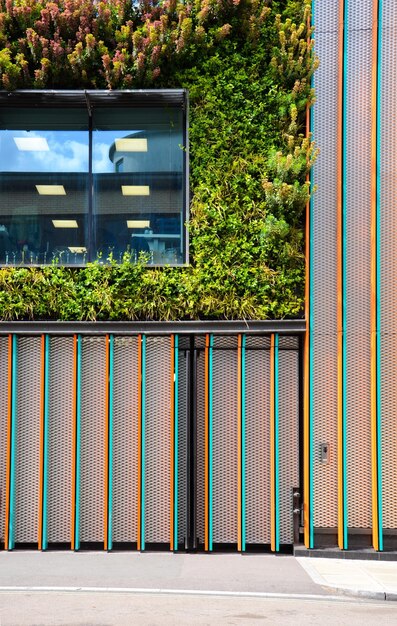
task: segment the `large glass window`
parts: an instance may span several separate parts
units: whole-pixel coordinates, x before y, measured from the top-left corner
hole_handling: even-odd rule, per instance
[[[4,100],[0,95],[0,265],[51,264],[82,265],[91,259],[106,263],[110,257],[120,262],[126,254],[132,263],[140,258],[149,264],[180,264],[186,262],[186,183],[187,173],[186,116],[182,106],[171,106],[163,100],[157,105],[152,91],[150,106],[141,106],[132,92],[130,96],[123,94],[121,106],[117,106],[117,95],[112,91],[112,106],[104,105],[96,92],[76,92],[73,106],[59,106],[52,91],[51,106],[23,107],[2,106]]]
[[[8,265],[29,264],[48,264],[56,260],[62,263],[84,263],[87,257],[87,240],[89,149],[88,120],[85,110],[45,110],[21,111],[13,109],[1,109],[0,149],[0,263]]]
[[[145,255],[154,264],[181,263],[184,256],[183,225],[183,171],[184,167],[182,110],[150,108],[130,110],[123,108],[117,111],[117,115],[111,110],[93,111],[93,169],[95,194],[94,217],[97,251],[105,257],[111,252],[118,260],[127,249],[137,259],[141,253]]]

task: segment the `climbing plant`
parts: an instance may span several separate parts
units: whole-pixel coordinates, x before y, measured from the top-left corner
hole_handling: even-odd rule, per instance
[[[118,89],[183,87],[189,89],[190,175],[191,199],[189,224],[190,264],[185,267],[150,268],[141,263],[131,264],[128,257],[119,265],[110,260],[76,269],[55,265],[46,267],[5,267],[0,270],[0,318],[9,320],[28,319],[93,320],[254,319],[294,317],[302,315],[305,277],[304,246],[304,216],[310,189],[306,178],[316,154],[311,141],[306,135],[306,111],[313,101],[311,78],[317,63],[312,49],[309,1],[275,0],[175,0],[132,2],[128,0],[55,0],[51,2],[32,0],[0,0],[0,74],[3,89]]]

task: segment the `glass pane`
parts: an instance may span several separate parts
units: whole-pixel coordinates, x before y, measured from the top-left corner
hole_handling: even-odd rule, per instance
[[[29,264],[58,262],[62,264],[85,263],[87,256],[89,143],[87,111],[83,110],[42,109],[38,110],[14,109],[1,109],[0,114],[0,264]]]
[[[184,202],[183,183],[184,173],[183,124],[183,111],[175,109],[147,108],[114,109],[95,109],[93,120],[94,231],[96,254],[105,261],[111,253],[116,260],[120,261],[127,250],[133,260],[144,254],[148,263],[172,264],[184,262]]]

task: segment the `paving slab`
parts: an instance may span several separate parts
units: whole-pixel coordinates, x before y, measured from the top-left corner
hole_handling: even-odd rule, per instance
[[[393,599],[397,598],[397,562],[358,560],[334,559],[300,557],[296,559],[316,583],[321,586],[331,588],[338,592],[344,591],[354,593],[358,595],[377,598]]]

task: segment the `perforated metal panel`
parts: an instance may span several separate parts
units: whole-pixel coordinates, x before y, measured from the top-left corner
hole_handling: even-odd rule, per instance
[[[113,400],[113,499],[112,503],[113,515],[113,542],[137,542],[138,468],[138,425],[140,418],[138,403],[138,337],[115,337],[114,342]]]
[[[299,487],[299,356],[297,351],[279,351],[279,463],[280,467],[279,486],[280,528],[280,544],[293,544],[293,487]]]
[[[382,76],[381,121],[381,179],[380,183],[381,199],[381,283],[380,287],[381,307],[381,362],[380,366],[381,384],[382,475],[383,523],[385,529],[397,529],[397,474],[396,470],[397,448],[397,431],[396,418],[397,396],[397,269],[397,173],[396,169],[397,157],[397,145],[395,129],[397,114],[397,80],[396,69],[397,47],[397,5],[391,0],[387,0],[383,5],[382,58],[381,70]]]
[[[197,423],[197,431],[196,436],[197,440],[196,463],[197,497],[196,507],[197,525],[197,535],[201,544],[205,543],[204,542],[205,514],[205,483],[204,479],[205,465],[205,371],[205,354],[204,351],[197,353],[197,397],[196,401]]]
[[[390,37],[394,34],[385,32],[388,30],[397,29],[397,8],[396,3],[392,0],[383,0],[382,5],[383,15],[382,19],[383,27],[383,37]],[[386,46],[389,43],[385,38],[382,43]],[[392,58],[392,54],[390,49],[390,58]],[[386,49],[386,57],[388,53]]]
[[[313,184],[319,187],[314,196],[311,226],[311,263],[314,270],[311,277],[312,384],[311,392],[312,402],[314,465],[313,470],[313,522],[316,527],[336,527],[338,519],[337,499],[337,300],[337,182],[338,60],[338,18],[339,2],[316,2],[314,20],[316,25],[315,50],[321,61],[313,82],[318,98],[312,116],[313,138],[321,151],[313,169]],[[320,446],[323,442],[330,445],[329,464],[321,463]]]
[[[270,532],[271,516],[270,501],[270,351],[251,350],[247,349],[246,354],[246,500],[246,542],[254,544],[269,544],[271,539]]]
[[[16,480],[15,503],[15,543],[38,543],[39,505],[40,455],[40,418],[41,396],[41,338],[19,338],[18,344],[17,388],[16,439]]]
[[[6,466],[7,444],[7,426],[8,404],[8,337],[0,337],[0,541],[4,541],[5,510],[6,488]]]
[[[337,126],[338,104],[337,84],[338,74],[338,34],[326,32],[316,36],[316,53],[322,60],[314,78],[314,86],[317,96],[317,100],[313,114],[313,135],[320,152],[313,170],[313,184],[318,186],[314,199],[314,209],[312,213],[312,264],[315,270],[311,278],[312,312],[314,332],[323,334],[336,333],[337,329],[337,167]],[[328,3],[320,2],[319,6],[322,10]]]
[[[48,481],[47,504],[47,521],[48,542],[71,542],[71,520],[73,461],[73,426],[75,413],[74,400],[74,342],[73,337],[56,338],[50,338],[48,405],[49,409],[48,420],[48,450],[47,469]]]
[[[80,542],[102,542],[104,538],[104,497],[105,467],[104,463],[105,445],[104,435],[106,414],[106,356],[105,337],[83,337],[82,342],[81,392],[81,444],[80,466],[81,470],[80,497]]]
[[[313,441],[314,455],[313,471],[314,481],[313,489],[314,503],[314,526],[319,527],[336,527],[338,520],[338,503],[337,499],[338,489],[337,446],[337,392],[335,383],[337,376],[337,355],[336,336],[315,337],[313,339],[313,369],[315,373],[315,379],[313,391],[314,407],[313,415],[314,415]],[[321,462],[320,446],[325,443],[329,445],[329,460],[326,464]]]
[[[178,376],[179,380],[178,391],[178,542],[182,543],[186,535],[186,521],[187,475],[187,436],[188,396],[187,361],[186,352],[180,349],[178,359]]]
[[[237,349],[237,345],[238,339],[236,335],[231,335],[233,336],[215,336],[213,342],[214,348],[223,349]]]
[[[292,336],[280,336],[279,339],[279,349],[282,350],[297,350],[299,347],[299,341],[298,337]]]
[[[170,543],[170,521],[171,511],[170,507],[171,481],[171,422],[173,418],[171,408],[171,342],[169,337],[148,337],[147,342],[146,369],[145,463],[145,541],[156,543]]]
[[[262,350],[270,349],[270,336],[253,336],[249,335],[247,336],[246,337],[246,345],[247,349],[264,349]]]
[[[347,4],[346,4],[348,12],[348,27],[349,31],[363,32],[365,30],[372,30],[373,14],[373,4],[372,0],[348,0]]]
[[[346,82],[347,86],[346,129],[346,181],[347,187],[346,210],[346,372],[346,402],[347,496],[348,528],[370,528],[372,523],[371,500],[371,303],[371,131],[372,31],[368,29],[372,22],[373,0],[355,0],[348,3],[348,38]]]
[[[324,33],[337,32],[338,26],[338,22],[339,0],[318,0],[312,4],[314,4],[314,11],[313,20],[316,27],[316,38]]]
[[[221,543],[237,543],[237,471],[238,463],[237,430],[238,411],[237,404],[237,350],[229,350],[213,349],[213,494],[213,541]],[[226,341],[221,344],[225,345]]]

